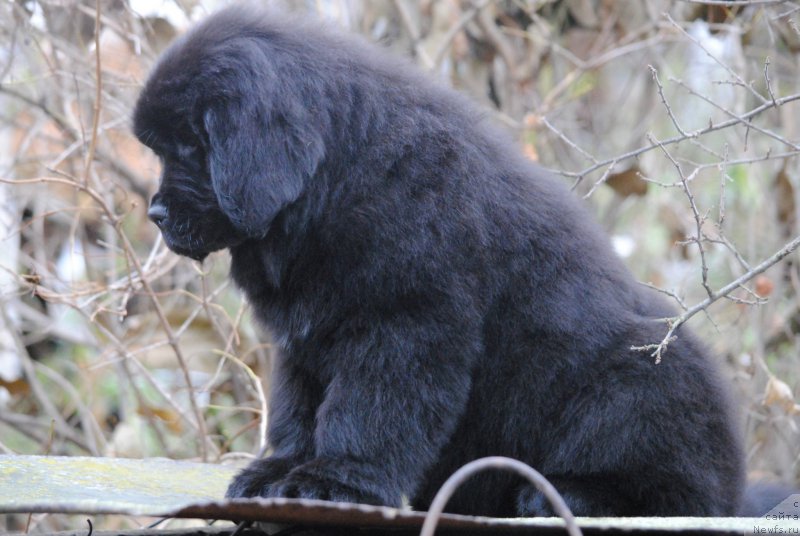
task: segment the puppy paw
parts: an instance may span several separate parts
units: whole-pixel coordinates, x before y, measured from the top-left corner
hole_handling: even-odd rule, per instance
[[[273,497],[299,498],[365,504],[400,507],[400,493],[381,484],[381,477],[376,469],[367,465],[346,461],[317,459],[302,465],[294,469],[284,478],[269,486],[268,496]]]
[[[557,515],[549,502],[542,493],[532,486],[524,486],[520,491],[517,497],[517,514],[521,517],[553,517]]]
[[[300,462],[284,458],[268,458],[256,460],[243,470],[233,479],[226,492],[226,498],[270,497],[269,490],[271,485],[285,476]]]
[[[270,496],[292,498],[314,499],[338,502],[381,505],[382,501],[379,497],[354,487],[349,486],[335,480],[322,480],[316,477],[300,474],[293,474],[284,479],[277,482],[270,487]]]
[[[570,511],[576,516],[625,516],[634,515],[637,511],[636,505],[630,502],[629,498],[620,492],[621,487],[614,483],[609,484],[602,481],[561,479],[551,478],[550,482],[557,489]],[[517,497],[517,515],[521,517],[559,517],[548,499],[532,485],[525,485],[519,489]]]

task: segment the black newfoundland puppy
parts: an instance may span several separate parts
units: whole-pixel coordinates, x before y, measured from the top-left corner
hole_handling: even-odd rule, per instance
[[[200,260],[213,251],[228,248],[232,256],[232,276],[282,349],[273,372],[269,420],[270,457],[254,462],[230,484],[228,497],[297,497],[399,506],[405,496],[415,509],[425,509],[444,480],[462,464],[487,455],[505,455],[526,462],[550,478],[577,515],[735,515],[743,488],[743,454],[724,388],[704,348],[683,328],[658,366],[649,354],[630,347],[660,342],[671,310],[652,292],[637,284],[577,200],[562,186],[524,158],[514,142],[491,127],[476,108],[407,63],[362,40],[282,15],[239,7],[222,10],[176,41],[157,63],[135,107],[135,134],[163,160],[161,184],[148,213],[173,251]],[[510,473],[484,474],[473,478],[452,498],[447,511],[498,516],[541,516],[552,512],[539,493]]]

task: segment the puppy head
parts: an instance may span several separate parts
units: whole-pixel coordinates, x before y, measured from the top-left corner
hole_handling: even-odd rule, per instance
[[[134,114],[134,131],[140,141],[151,148],[162,160],[162,173],[158,193],[154,196],[148,215],[160,228],[168,246],[177,253],[200,259],[215,250],[236,246],[247,239],[264,237],[277,214],[301,196],[324,156],[322,137],[307,104],[309,77],[298,73],[297,68],[305,59],[296,56],[302,52],[302,46],[287,47],[283,40],[290,37],[270,28],[267,13],[229,9],[213,16],[174,43],[164,54],[150,76],[138,100]]]

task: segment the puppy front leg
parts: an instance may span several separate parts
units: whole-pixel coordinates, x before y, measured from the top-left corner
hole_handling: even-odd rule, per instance
[[[402,495],[411,496],[419,485],[424,473],[434,462],[452,433],[465,407],[470,387],[470,360],[476,351],[460,339],[464,331],[442,328],[433,335],[420,326],[421,334],[408,325],[389,330],[385,325],[358,341],[348,341],[325,358],[336,360],[336,373],[326,390],[326,395],[316,415],[315,458],[299,466],[270,488],[270,495],[277,496],[400,506]]]
[[[286,358],[281,355],[274,366],[269,407],[269,421],[268,439],[273,452],[268,458],[255,460],[234,478],[226,493],[227,498],[262,496],[270,496],[270,485],[283,478],[293,469],[313,457],[314,448],[313,444],[315,420],[315,413],[319,405],[321,389],[315,381],[302,371],[292,366]]]

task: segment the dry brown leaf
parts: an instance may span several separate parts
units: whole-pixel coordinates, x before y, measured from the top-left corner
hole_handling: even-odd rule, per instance
[[[626,170],[609,175],[605,183],[614,190],[619,195],[624,198],[632,195],[639,196],[643,196],[647,193],[648,183],[641,178],[641,171],[638,166],[634,166]]]
[[[794,190],[790,177],[786,170],[786,163],[777,174],[774,181],[774,186],[776,197],[776,205],[778,220],[789,234],[793,234],[793,229],[796,218],[796,210]]]
[[[784,382],[771,375],[766,386],[762,403],[764,405],[778,407],[788,414],[793,415],[800,414],[800,405],[796,403],[790,387]]]
[[[181,419],[177,413],[171,409],[140,405],[137,409],[138,414],[144,417],[155,417],[162,421],[173,433],[180,433],[183,431]]]
[[[9,381],[0,378],[0,387],[7,389],[12,396],[27,396],[30,392],[30,386],[26,380],[22,378],[17,379]]]
[[[768,277],[762,274],[758,276],[755,280],[755,286],[754,290],[757,295],[762,298],[768,297],[773,292],[774,288],[774,282]]]

